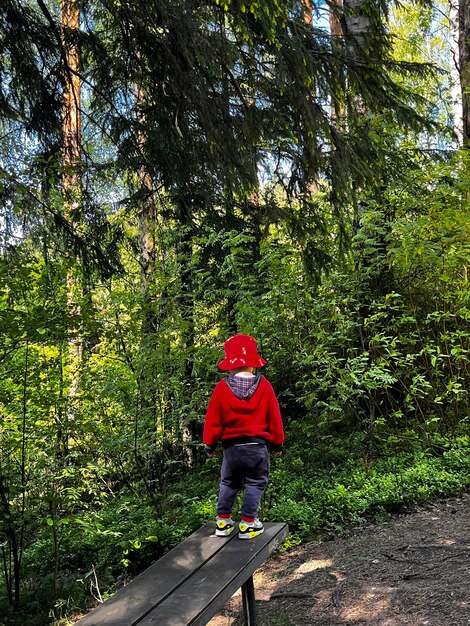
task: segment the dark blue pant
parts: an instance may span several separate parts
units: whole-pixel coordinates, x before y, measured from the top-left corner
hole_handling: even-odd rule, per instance
[[[268,483],[270,464],[268,447],[264,444],[258,443],[256,444],[239,444],[225,448],[223,452],[223,460],[221,470],[221,478],[217,510],[217,514],[224,513],[231,513],[238,491],[244,490],[242,509],[242,515],[256,518],[261,499]]]

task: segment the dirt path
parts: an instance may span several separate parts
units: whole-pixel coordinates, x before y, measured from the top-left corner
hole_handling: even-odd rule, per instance
[[[411,514],[395,516],[385,523],[356,529],[349,536],[327,541],[312,542],[283,554],[276,555],[255,574],[255,583],[259,626],[470,626],[470,494],[430,505]],[[234,596],[222,612],[210,621],[210,626],[240,626],[244,623],[240,613],[240,594]]]

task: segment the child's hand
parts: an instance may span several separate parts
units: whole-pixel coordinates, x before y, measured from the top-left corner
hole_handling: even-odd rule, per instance
[[[275,453],[274,451],[274,456],[277,457],[281,457],[282,455],[282,451],[276,451]]]
[[[207,444],[204,444],[204,450],[208,458],[213,458],[215,455],[216,457],[216,448]]]

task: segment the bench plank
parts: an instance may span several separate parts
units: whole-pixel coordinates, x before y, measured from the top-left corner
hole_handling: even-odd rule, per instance
[[[233,541],[236,532],[226,538],[215,537],[215,526],[214,522],[208,522],[175,548],[162,557],[146,570],[135,578],[127,585],[117,591],[114,595],[78,621],[78,626],[133,626],[140,623],[143,617],[174,590],[203,566],[212,556],[220,551],[228,541]]]
[[[287,536],[288,528],[286,524],[278,523],[265,523],[265,533],[253,539],[244,541],[238,540],[227,542],[223,539],[224,549],[215,553],[187,580],[174,590],[172,594],[162,601],[143,619],[139,622],[139,626],[204,626],[215,613],[225,605],[230,598],[268,558]]]

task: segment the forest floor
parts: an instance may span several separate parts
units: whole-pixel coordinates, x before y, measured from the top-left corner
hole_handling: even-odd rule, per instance
[[[391,516],[385,523],[365,526],[352,530],[349,534],[308,543],[272,557],[254,576],[257,602],[258,626],[470,626],[470,493],[460,497],[432,503],[411,513]],[[240,626],[243,622],[240,591],[224,609],[209,622],[209,626]]]

